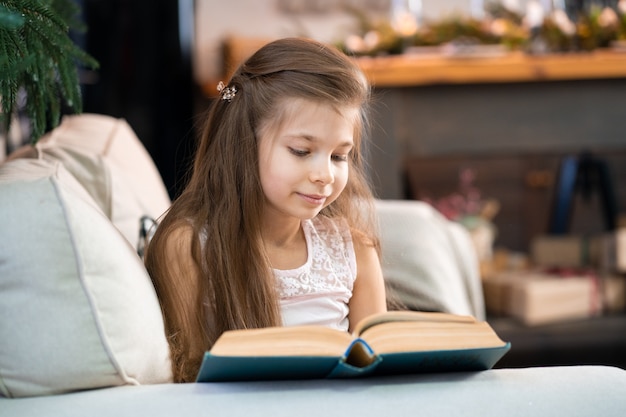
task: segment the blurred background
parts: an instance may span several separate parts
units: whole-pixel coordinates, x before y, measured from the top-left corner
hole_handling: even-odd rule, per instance
[[[79,71],[85,112],[103,114],[126,119],[154,159],[172,199],[181,191],[206,110],[216,94],[217,82],[226,80],[235,67],[264,43],[280,37],[305,36],[338,46],[357,61],[373,86],[373,125],[365,155],[377,198],[421,200],[433,205],[444,217],[462,224],[470,231],[478,253],[489,318],[514,316],[519,327],[507,321],[497,327],[518,349],[503,366],[573,363],[608,363],[626,367],[626,337],[626,109],[626,0],[229,0],[77,0],[87,31],[71,34],[76,43],[99,62],[99,69]],[[528,321],[529,306],[513,312],[510,305],[511,273],[519,273],[515,283],[526,292],[532,283],[557,281],[558,291],[537,290],[533,311],[548,325],[550,308],[560,314],[551,327],[538,327]],[[573,310],[558,310],[573,298],[560,296],[565,286],[582,280],[583,286],[572,287],[581,300]],[[18,124],[23,134],[8,135],[7,154],[29,140],[27,124]],[[601,320],[568,321],[581,318]]]
[[[434,54],[471,58],[513,51],[534,53],[587,51],[619,44],[624,37],[618,0],[312,0],[237,0],[226,2],[211,0],[77,0],[87,31],[71,34],[77,43],[100,63],[98,70],[81,72],[85,112],[101,113],[127,119],[154,159],[172,196],[178,193],[203,112],[215,91],[215,85],[256,48],[271,39],[288,36],[306,36],[338,45],[351,55],[372,57],[400,54],[412,58]],[[496,76],[463,82],[446,80],[445,67],[441,79],[374,83],[382,99],[372,153],[372,178],[380,198],[403,198],[408,197],[404,161],[398,161],[399,155],[430,156],[443,153],[454,153],[558,149],[572,152],[587,147],[591,128],[599,133],[595,139],[612,146],[621,145],[624,123],[615,124],[612,98],[596,89],[614,89],[616,84],[595,86],[591,96],[578,100],[584,107],[602,108],[606,121],[592,112],[585,117],[583,129],[571,128],[571,121],[579,118],[572,112],[570,96],[535,111],[543,120],[511,119],[510,112],[522,114],[538,104],[533,79],[524,79],[525,83],[505,86]],[[478,107],[482,113],[477,115],[471,98],[493,89],[493,105]],[[406,112],[390,110],[399,98],[412,100],[410,124],[400,120]],[[540,85],[541,103],[556,83],[560,89],[570,88],[556,81],[552,86]],[[580,77],[585,79],[615,77],[615,72],[605,75]],[[399,172],[385,172],[377,167],[390,165]],[[555,120],[532,128],[525,122],[545,123],[547,117]],[[525,89],[526,100],[514,91]],[[610,135],[603,133],[611,125]],[[453,125],[461,126],[462,135]]]
[[[626,208],[626,52],[626,5],[624,1],[511,0],[495,1],[457,0],[178,0],[81,0],[88,31],[81,39],[85,49],[101,63],[101,69],[84,75],[85,111],[123,117],[130,123],[153,157],[172,196],[179,192],[203,115],[216,93],[217,82],[226,79],[235,66],[268,40],[288,36],[305,36],[336,45],[357,58],[374,86],[373,128],[367,156],[376,196],[385,199],[419,199],[433,204],[446,218],[463,223],[472,233],[480,259],[487,309],[494,326],[517,347],[500,366],[522,366],[543,364],[606,363],[625,366],[624,337],[626,282],[615,248],[616,230],[623,231]],[[559,281],[556,292],[522,285],[530,304],[516,311],[510,299],[511,283],[506,274],[520,273],[516,281],[529,283],[548,267],[553,277],[571,276],[569,281]],[[600,310],[581,300],[599,299]],[[598,318],[602,320],[570,321],[575,317]],[[544,325],[529,323],[534,313]],[[542,282],[554,282],[544,275]]]

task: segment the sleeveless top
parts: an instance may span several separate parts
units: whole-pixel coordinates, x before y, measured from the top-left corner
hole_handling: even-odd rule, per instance
[[[289,270],[274,269],[278,289],[283,325],[287,326],[300,325],[320,325],[348,331],[348,303],[352,295],[353,286],[356,276],[356,258],[350,231],[345,221],[331,219],[321,216],[308,220],[304,220],[302,224],[307,246],[307,260],[305,264],[295,269]]]

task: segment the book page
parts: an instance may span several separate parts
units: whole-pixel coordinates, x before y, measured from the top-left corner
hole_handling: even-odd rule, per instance
[[[210,352],[212,355],[225,356],[329,356],[338,357],[342,356],[353,338],[349,333],[334,329],[320,326],[294,326],[290,327],[274,327],[259,329],[235,330],[225,332],[216,342]]]
[[[418,321],[421,322],[451,322],[472,323],[476,322],[475,318],[471,316],[458,315],[436,312],[401,311],[389,311],[369,316],[360,321],[355,327],[353,333],[355,335],[362,335],[364,331],[371,327],[379,325],[384,323],[391,322]]]
[[[421,351],[480,348],[504,346],[506,343],[499,338],[487,322],[428,322],[404,321],[402,322],[389,322],[372,327],[362,333],[362,337],[372,348],[375,352],[380,354],[384,353]]]

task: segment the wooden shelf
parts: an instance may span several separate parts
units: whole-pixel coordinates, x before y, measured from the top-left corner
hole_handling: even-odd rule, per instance
[[[367,57],[357,58],[358,63],[374,87],[399,87],[427,85],[497,83],[510,83],[614,78],[626,78],[626,52],[607,50],[597,50],[592,52],[570,53],[534,56],[519,52],[511,52],[493,57],[475,56],[447,56],[439,54],[409,54],[380,57]],[[209,80],[201,86],[204,94],[210,98],[217,95],[216,86],[218,80]],[[254,48],[247,46],[240,51],[233,57],[228,60],[231,67],[239,60],[243,60]],[[222,79],[229,79],[226,74]]]
[[[626,78],[626,53],[607,50],[597,50],[592,52],[582,53],[555,54],[540,56],[534,56],[516,52],[494,57],[447,57],[440,55],[430,55],[426,56],[409,54],[393,56],[369,58],[371,57],[358,58],[358,63],[374,87],[396,87],[438,84],[504,83],[615,78]]]

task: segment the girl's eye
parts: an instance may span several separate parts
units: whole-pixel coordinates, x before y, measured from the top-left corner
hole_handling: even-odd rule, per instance
[[[293,148],[289,147],[289,150],[293,155],[301,157],[306,156],[309,154],[309,151],[307,150]]]
[[[332,158],[335,161],[340,162],[344,162],[348,161],[348,154],[335,154],[337,155],[333,155]]]

